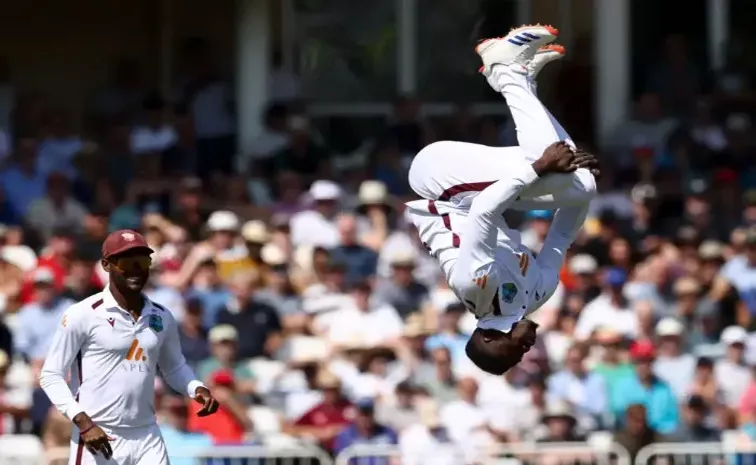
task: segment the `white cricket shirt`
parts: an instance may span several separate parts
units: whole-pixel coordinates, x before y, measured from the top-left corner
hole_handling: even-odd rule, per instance
[[[491,184],[476,195],[466,197],[464,203],[421,200],[407,203],[408,210],[422,241],[430,252],[440,263],[451,289],[478,318],[478,327],[508,332],[515,323],[541,306],[555,291],[559,281],[559,274],[566,252],[584,221],[588,206],[559,208],[555,215],[544,245],[537,258],[521,243],[519,233],[508,228],[502,216],[523,191],[539,179],[530,165],[513,165],[508,177]],[[495,295],[499,300],[500,311],[495,311],[492,304]]]
[[[40,385],[57,409],[70,419],[85,411],[93,421],[100,426],[111,428],[127,428],[147,426],[155,423],[154,398],[155,375],[159,366],[164,380],[177,392],[186,392],[191,398],[202,383],[197,380],[182,355],[177,324],[170,311],[146,298],[141,316],[136,321],[126,310],[119,307],[111,293],[107,289],[73,305],[67,309],[55,334],[40,375]],[[70,368],[70,385],[65,381]]]

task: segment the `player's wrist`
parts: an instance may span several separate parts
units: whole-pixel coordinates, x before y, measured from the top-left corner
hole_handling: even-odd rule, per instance
[[[545,163],[541,160],[539,159],[532,163],[531,166],[538,177],[542,177],[543,175],[547,174],[547,167]]]
[[[82,431],[91,429],[95,425],[91,419],[86,413],[83,412],[76,415],[72,420],[79,430]]]

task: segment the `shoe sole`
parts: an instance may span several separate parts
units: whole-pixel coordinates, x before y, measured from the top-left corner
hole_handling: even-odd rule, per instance
[[[532,24],[528,25],[524,25],[510,30],[507,36],[518,31],[523,30],[529,28],[537,27],[541,27],[547,30],[551,34],[555,37],[557,37],[559,33],[558,29],[550,25]],[[485,45],[492,41],[505,39],[506,35],[502,37],[498,37],[483,39],[476,45],[475,50],[476,53],[480,54],[483,49]]]

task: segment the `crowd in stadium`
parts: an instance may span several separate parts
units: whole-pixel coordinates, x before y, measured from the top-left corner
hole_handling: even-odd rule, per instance
[[[228,84],[200,59],[176,96],[161,97],[139,88],[126,62],[111,89],[96,101],[94,138],[75,130],[70,115],[36,95],[16,95],[0,139],[0,434],[38,434],[46,447],[68,447],[71,424],[54,410],[38,385],[38,373],[64,309],[106,286],[99,246],[109,231],[127,228],[141,230],[154,250],[152,278],[145,293],[180,320],[183,354],[223,406],[216,416],[196,418],[196,405],[157,384],[155,408],[169,449],[216,444],[286,444],[299,440],[312,442],[334,454],[354,444],[394,444],[417,451],[417,445],[455,444],[474,451],[492,443],[522,441],[556,442],[581,441],[597,431],[606,431],[631,453],[657,441],[717,441],[724,431],[738,430],[743,441],[756,440],[756,274],[756,169],[752,123],[753,100],[747,74],[729,70],[710,85],[674,38],[636,101],[635,111],[601,150],[604,174],[589,218],[564,267],[560,289],[534,317],[540,325],[538,342],[519,366],[499,378],[485,375],[466,359],[464,345],[476,322],[448,289],[438,267],[403,218],[403,202],[414,197],[407,184],[407,169],[416,151],[437,138],[465,140],[494,145],[515,145],[512,128],[474,117],[465,108],[439,126],[423,119],[413,98],[398,99],[393,116],[360,156],[336,157],[299,103],[273,102],[266,111],[255,153],[235,154],[233,110]],[[536,253],[554,212],[532,211],[510,218]]]

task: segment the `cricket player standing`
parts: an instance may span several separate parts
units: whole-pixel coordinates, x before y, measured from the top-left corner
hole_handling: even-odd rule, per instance
[[[157,425],[154,410],[154,382],[158,367],[167,383],[178,392],[185,392],[203,406],[197,413],[201,417],[215,413],[219,405],[205,386],[197,380],[182,355],[177,325],[170,311],[151,301],[141,293],[148,280],[152,253],[143,236],[133,230],[121,230],[110,234],[102,245],[102,264],[109,276],[109,284],[105,290],[71,306],[65,313],[53,340],[40,375],[40,385],[57,409],[75,423],[69,465],[96,464],[163,465],[170,463]],[[71,387],[65,381],[70,368],[71,372]]]
[[[595,194],[595,175],[599,174],[597,158],[576,148],[564,130],[537,98],[535,78],[544,65],[563,56],[564,48],[558,45],[544,46],[556,38],[558,31],[550,26],[535,25],[516,28],[505,37],[483,41],[476,50],[483,60],[482,71],[491,86],[505,97],[517,129],[519,147],[498,148],[461,142],[445,141],[434,143],[423,149],[413,161],[409,174],[410,186],[424,199],[407,203],[408,213],[430,253],[438,260],[452,289],[478,318],[478,325],[466,347],[467,356],[480,368],[492,374],[502,374],[517,363],[535,342],[536,324],[524,318],[543,304],[555,291],[565,254],[585,220],[588,204]],[[507,209],[534,209],[558,208],[543,247],[537,257],[521,243],[519,232],[508,228],[502,216]]]

